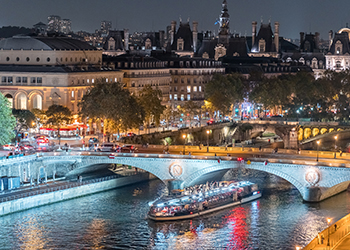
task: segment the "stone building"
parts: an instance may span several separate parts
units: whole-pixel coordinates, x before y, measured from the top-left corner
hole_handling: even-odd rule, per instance
[[[77,113],[79,109],[77,105],[90,85],[100,78],[106,78],[106,81],[122,81],[123,73],[109,68],[101,68],[102,62],[102,53],[86,43],[66,37],[42,37],[16,36],[11,38],[5,39],[0,41],[0,92],[8,98],[13,108],[20,109],[29,109],[37,108],[45,110],[52,104],[57,104],[65,106],[71,109],[73,113]]]
[[[346,27],[341,29],[333,35],[333,31],[330,31],[329,35],[330,43],[329,50],[327,54],[325,55],[326,61],[326,69],[328,69],[338,71],[345,70],[349,69],[350,65],[350,29]]]

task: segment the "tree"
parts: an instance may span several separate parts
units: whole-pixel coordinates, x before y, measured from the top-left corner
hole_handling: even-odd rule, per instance
[[[124,89],[123,84],[118,82],[106,83],[106,80],[102,78],[97,80],[95,84],[91,86],[87,93],[83,98],[79,106],[81,109],[80,114],[83,118],[87,118],[94,120],[103,119],[104,125],[104,129],[114,132],[120,132],[120,130],[126,130],[130,128],[137,128],[142,124],[144,116],[143,110],[138,103],[135,97],[126,89]]]
[[[160,122],[160,118],[163,113],[165,106],[161,104],[162,93],[158,88],[154,89],[149,85],[147,85],[140,91],[138,100],[140,105],[141,105],[145,113],[145,117],[146,123],[149,126],[152,119],[158,126]]]
[[[40,109],[33,109],[32,112],[34,114],[35,118],[35,124],[37,128],[38,129],[45,124],[46,124],[47,120],[46,112]]]
[[[244,94],[244,86],[242,80],[242,76],[238,74],[227,75],[215,74],[210,82],[207,83],[205,89],[205,95],[206,101],[210,102],[215,110],[220,111],[224,114],[228,112],[232,104],[236,103],[235,102],[243,100]]]
[[[14,116],[12,115],[12,111],[10,107],[9,106],[10,104],[6,97],[4,97],[0,92],[0,145],[2,145],[8,143],[13,139],[15,135],[14,133],[14,129],[16,125],[16,120]]]
[[[71,120],[72,116],[71,112],[67,107],[60,105],[53,104],[55,105],[51,105],[46,112],[46,114],[47,118],[48,118],[46,123],[55,127],[57,127],[58,133],[58,135],[60,135],[59,131],[62,126],[66,124]]]
[[[162,116],[161,114],[161,119],[164,119],[166,121],[167,125],[168,128],[168,122],[171,121],[173,122],[180,114],[178,109],[171,108],[173,107],[171,106],[167,106],[164,110]]]
[[[199,105],[191,100],[184,103],[183,108],[186,114],[189,116],[190,120],[190,128],[191,126],[191,119],[196,115],[200,113],[200,109],[201,109],[200,105]]]
[[[28,110],[14,109],[12,111],[13,116],[16,118],[16,125],[15,129],[16,135],[16,140],[18,140],[18,134],[22,132],[20,131],[27,130],[32,127],[34,126],[35,116],[32,112]]]

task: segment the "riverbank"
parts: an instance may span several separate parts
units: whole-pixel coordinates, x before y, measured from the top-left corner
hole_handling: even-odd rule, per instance
[[[149,180],[155,178],[150,173],[140,173],[125,177],[111,176],[79,182],[63,182],[53,186],[45,185],[35,189],[15,190],[9,194],[4,195],[0,195],[0,216],[20,211],[67,200],[77,198],[83,196],[105,191]]]

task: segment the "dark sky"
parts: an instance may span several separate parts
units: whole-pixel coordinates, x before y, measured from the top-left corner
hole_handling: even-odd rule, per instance
[[[222,0],[0,0],[0,26],[12,25],[30,27],[40,21],[47,23],[47,15],[58,15],[64,18],[71,19],[73,31],[84,30],[91,32],[100,28],[100,20],[111,20],[114,28],[120,29],[129,28],[130,32],[137,31],[163,30],[173,20],[178,21],[180,16],[186,21],[189,16],[191,23],[194,19],[199,22],[199,31],[206,30],[218,30],[214,24],[220,13]],[[328,38],[328,30],[338,30],[350,21],[350,0],[228,0],[229,13],[231,17],[230,29],[244,35],[251,35],[251,24],[253,20],[260,22],[262,16],[265,23],[271,18],[271,22],[280,21],[280,35],[289,38],[299,38],[299,31],[308,32],[320,32],[322,38]]]

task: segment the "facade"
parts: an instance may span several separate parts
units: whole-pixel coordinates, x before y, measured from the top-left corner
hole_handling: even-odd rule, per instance
[[[83,42],[69,38],[63,37],[40,37],[16,36],[11,38],[5,39],[0,41],[0,92],[8,98],[13,108],[20,109],[30,109],[37,108],[45,110],[53,104],[57,104],[65,106],[71,109],[73,113],[77,113],[79,109],[77,105],[91,84],[100,78],[106,78],[106,82],[117,81],[122,81],[123,73],[115,70],[101,67],[102,63],[102,52]]]
[[[350,68],[350,29],[346,27],[340,30],[334,34],[334,37],[332,31],[331,30],[329,34],[330,40],[330,44],[328,53],[325,55],[326,61],[326,69],[338,71],[337,72],[344,70],[346,70]]]
[[[52,15],[48,17],[48,21],[47,30],[49,32],[53,32],[58,33],[67,34],[71,33],[72,29],[71,28],[71,20],[69,19],[61,19],[61,17],[56,15]]]

